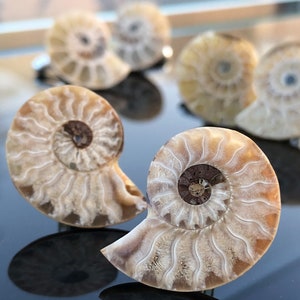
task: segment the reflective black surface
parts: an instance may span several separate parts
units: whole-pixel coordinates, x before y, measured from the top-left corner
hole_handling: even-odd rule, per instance
[[[68,231],[54,234],[41,238],[31,243],[19,251],[11,260],[8,270],[9,277],[14,284],[21,289],[30,293],[44,296],[65,297],[77,296],[96,291],[114,281],[117,276],[117,271],[105,258],[99,251],[99,247],[104,247],[125,235],[128,232],[124,231],[110,229],[88,230],[69,229]]]
[[[110,229],[130,230],[145,218],[146,212],[132,220],[109,229],[94,230],[79,230],[61,226],[51,219],[41,214],[20,196],[10,180],[5,159],[5,145],[6,131],[19,105],[17,101],[12,101],[10,109],[1,112],[2,125],[0,155],[0,196],[1,200],[0,221],[0,289],[1,299],[42,299],[61,299],[65,297],[72,299],[164,299],[206,299],[202,293],[182,294],[156,290],[139,284],[123,286],[134,281],[116,270],[105,261],[99,251],[104,245],[118,238],[123,232]],[[133,74],[118,87],[101,93],[107,98],[119,113],[124,125],[125,139],[124,149],[120,159],[120,165],[122,169],[142,191],[146,194],[146,182],[149,165],[158,149],[169,139],[179,132],[198,126],[203,126],[204,122],[184,111],[174,77],[164,68],[148,70],[143,74]],[[265,152],[276,170],[281,185],[282,199],[282,215],[278,233],[270,249],[254,267],[238,279],[214,290],[214,297],[221,300],[260,299],[289,299],[294,300],[300,298],[300,151],[290,146],[289,142],[271,142],[252,137]],[[37,91],[47,87],[36,82]]]
[[[161,299],[168,300],[191,300],[195,299],[202,300],[218,300],[212,296],[213,291],[208,291],[204,293],[199,292],[195,292],[181,293],[163,290],[143,285],[144,284],[133,282],[135,283],[130,283],[112,286],[112,287],[105,289],[100,293],[99,298],[103,300],[123,299],[130,300],[157,300]]]

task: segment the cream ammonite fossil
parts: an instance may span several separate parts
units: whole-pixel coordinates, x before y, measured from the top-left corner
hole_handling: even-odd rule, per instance
[[[38,210],[60,222],[81,227],[100,227],[126,221],[142,211],[146,208],[146,203],[141,192],[119,167],[118,162],[123,146],[123,127],[118,115],[106,100],[86,88],[66,85],[45,90],[37,94],[30,99],[20,108],[13,121],[7,136],[6,147],[7,162],[12,180],[19,192]]]
[[[257,56],[255,48],[246,40],[226,34],[208,32],[197,36],[186,45],[181,52],[177,60],[176,69],[176,76],[180,92],[184,102],[190,111],[194,114],[213,124],[232,126],[235,124],[235,116],[248,105],[255,100],[255,95],[252,84],[253,74],[257,61]]]
[[[266,156],[252,140],[238,132],[229,129],[205,127],[187,130],[175,136],[159,150],[151,164],[147,182],[147,188],[150,204],[147,218],[129,233],[117,241],[104,248],[102,252],[113,265],[135,279],[148,285],[163,289],[184,291],[207,290],[226,283],[240,276],[255,264],[268,249],[274,238],[279,222],[281,207],[279,186],[276,175]]]
[[[163,50],[165,46],[169,45],[170,39],[170,25],[167,17],[163,15],[155,4],[148,2],[136,2],[126,4],[120,7],[116,23],[114,27],[113,36],[113,47],[118,55],[131,66],[132,71],[137,71],[145,69],[152,66],[163,58]]]
[[[238,126],[252,134],[266,139],[281,140],[288,139],[300,136],[300,42],[282,44],[275,47],[265,54],[261,59],[257,67],[254,78],[254,83],[257,95],[257,100],[237,115],[236,122]]]
[[[107,25],[97,18],[93,14],[80,12],[70,12],[58,17],[49,31],[47,37],[47,50],[51,60],[51,64],[58,76],[68,83],[79,85],[92,89],[104,89],[112,87],[126,78],[130,71],[129,65],[120,59],[109,47],[111,37]]]

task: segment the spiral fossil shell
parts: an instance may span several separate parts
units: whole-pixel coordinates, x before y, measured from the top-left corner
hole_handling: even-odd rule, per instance
[[[254,135],[264,138],[276,140],[282,140],[300,136],[300,43],[288,43],[277,46],[272,49],[262,57],[258,65],[254,78],[254,82],[258,99],[235,117],[237,125],[247,131]]]
[[[180,92],[184,102],[192,113],[203,118],[204,120],[214,124],[231,126],[235,124],[235,116],[245,107],[255,100],[255,94],[252,86],[253,74],[257,61],[257,55],[253,46],[246,40],[228,35],[217,33],[209,32],[197,36],[187,44],[178,57],[176,67],[176,76]]]
[[[132,70],[136,71],[145,69],[153,65],[163,58],[163,47],[169,44],[170,38],[170,26],[167,17],[162,14],[157,6],[149,2],[137,2],[135,3],[129,3],[120,7],[116,24],[114,30],[113,47],[120,57],[130,65]]]
[[[13,121],[7,136],[6,148],[7,160],[11,177],[18,191],[38,210],[60,222],[82,227],[100,227],[125,221],[133,217],[146,208],[145,202],[142,194],[129,178],[123,173],[118,164],[118,159],[121,153],[123,145],[123,129],[120,119],[114,110],[105,99],[85,88],[74,86],[61,86],[42,91],[31,98],[20,108]]]
[[[70,84],[79,85],[92,89],[104,89],[112,87],[126,78],[130,70],[129,65],[120,59],[109,47],[111,36],[108,28],[105,23],[98,19],[92,14],[80,12],[69,12],[57,19],[47,35],[47,49],[51,60],[51,64],[58,75],[65,81]]]
[[[128,234],[101,250],[111,263],[131,277],[148,285],[164,289],[184,291],[207,290],[226,283],[240,276],[255,264],[268,249],[276,233],[280,216],[280,193],[277,178],[273,169],[265,155],[251,139],[235,131],[227,129],[206,127],[188,130],[175,136],[159,150],[151,164],[147,182],[147,188],[150,204],[148,217]]]

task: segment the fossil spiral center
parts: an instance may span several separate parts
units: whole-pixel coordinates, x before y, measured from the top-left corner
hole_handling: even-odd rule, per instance
[[[145,21],[141,18],[136,16],[132,16],[130,17],[122,18],[118,25],[118,30],[120,37],[121,40],[125,42],[130,44],[139,42],[146,36],[147,36],[149,30],[148,26]]]
[[[82,149],[87,147],[91,144],[93,137],[92,131],[91,130],[88,125],[80,121],[76,120],[71,120],[66,123],[63,126],[64,131],[69,135],[72,141],[76,147]]]
[[[227,61],[223,60],[219,62],[217,68],[218,68],[218,72],[221,74],[226,74],[230,72],[231,68],[231,63]]]
[[[87,45],[90,44],[90,40],[89,37],[84,34],[80,33],[78,34],[78,38],[83,45]]]
[[[91,36],[86,33],[79,32],[75,34],[75,35],[77,42],[77,49],[76,47],[78,56],[84,59],[94,59],[100,57],[104,54],[106,47],[106,42],[103,36],[99,34],[97,37]]]
[[[141,25],[142,24],[138,21],[133,22],[131,25],[130,23],[129,31],[133,33],[135,33],[140,29]]]
[[[288,74],[286,74],[283,79],[283,83],[287,86],[295,86],[293,85],[297,84],[297,78],[296,74],[290,73]]]
[[[213,186],[226,180],[222,173],[216,168],[210,165],[204,164],[200,164],[189,167],[185,170],[181,175],[178,181],[178,191],[182,199],[186,202],[192,205],[200,205],[206,202],[210,199],[212,192]]]
[[[202,179],[200,179],[199,182],[195,182],[190,184],[188,187],[188,189],[192,196],[196,197],[200,197],[204,195],[205,193],[208,194],[210,193],[210,190],[211,188],[209,184],[206,180]]]

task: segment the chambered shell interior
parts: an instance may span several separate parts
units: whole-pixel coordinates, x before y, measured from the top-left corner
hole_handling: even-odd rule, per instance
[[[136,71],[145,69],[153,65],[163,58],[163,48],[169,44],[170,40],[170,25],[167,17],[163,15],[155,4],[148,2],[136,2],[126,4],[120,7],[113,34],[113,46],[117,54],[130,65],[132,70]]]
[[[237,125],[247,131],[254,135],[264,138],[276,140],[282,140],[300,136],[300,42],[295,43],[288,43],[277,46],[272,49],[262,57],[258,65],[255,73],[254,80],[257,96],[257,100],[240,113],[236,118]]]
[[[184,102],[189,110],[194,114],[201,117],[206,121],[218,125],[224,125],[231,126],[235,124],[235,116],[243,109],[255,100],[255,93],[252,85],[254,69],[257,63],[257,54],[255,48],[246,40],[226,34],[208,32],[195,37],[184,47],[177,60],[176,69],[176,76],[180,92]]]
[[[51,60],[51,64],[59,77],[68,83],[76,85],[80,85],[92,89],[105,89],[113,86],[125,79],[130,70],[129,65],[120,59],[109,47],[111,36],[110,32],[106,24],[92,14],[80,12],[69,12],[56,19],[47,36],[47,50]]]
[[[266,156],[252,140],[238,132],[229,129],[204,127],[188,130],[175,136],[159,150],[151,164],[147,182],[147,191],[150,203],[148,217],[128,234],[102,250],[105,256],[119,269],[135,279],[151,286],[168,290],[191,291],[211,289],[231,281],[240,276],[255,264],[269,248],[275,236],[279,222],[281,208],[279,187],[276,175]]]
[[[146,208],[143,195],[128,177],[123,173],[118,164],[118,159],[121,153],[123,145],[123,129],[122,124],[116,112],[105,99],[85,88],[74,86],[61,86],[42,91],[31,98],[19,109],[13,121],[7,136],[6,147],[7,162],[12,180],[19,192],[38,210],[60,222],[81,227],[100,227],[125,221],[133,217]]]

